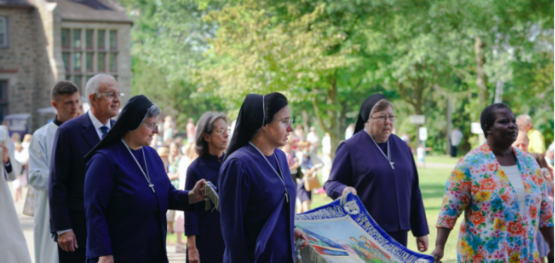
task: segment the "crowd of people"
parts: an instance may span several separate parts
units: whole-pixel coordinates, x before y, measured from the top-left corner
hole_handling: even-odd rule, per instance
[[[0,253],[6,262],[31,262],[13,204],[6,206],[7,181],[15,181],[15,202],[24,199],[20,190],[28,181],[35,191],[34,232],[35,262],[167,262],[166,236],[169,231],[177,235],[176,251],[186,253],[188,262],[294,262],[295,241],[308,245],[307,237],[294,224],[294,214],[310,210],[312,193],[324,193],[334,199],[350,193],[358,196],[377,224],[400,245],[407,246],[410,231],[420,253],[428,250],[429,229],[410,139],[405,133],[400,137],[394,134],[395,105],[382,94],[373,94],[361,105],[356,123],[347,128],[345,139],[331,159],[331,138],[328,133],[320,139],[314,127],[310,127],[305,137],[305,127],[297,125],[295,129],[287,98],[279,93],[247,95],[234,122],[221,112],[205,112],[196,123],[189,118],[184,134],[180,132],[175,119],[170,116],[161,119],[161,109],[143,95],[131,97],[120,112],[122,94],[113,76],[99,73],[88,81],[85,90],[91,109],[84,114],[79,110],[80,100],[78,88],[70,81],[59,81],[52,89],[52,103],[58,114],[54,120],[19,142],[17,135],[2,146],[3,174],[0,179]],[[553,144],[546,150],[544,140],[527,115],[514,116],[508,105],[498,103],[485,107],[479,119],[487,141],[461,158],[448,178],[437,224],[437,239],[432,254],[438,263],[443,256],[445,244],[459,216],[465,214],[460,231],[457,253],[460,262],[538,262],[546,257],[553,260]],[[206,196],[205,187],[213,187],[219,194],[219,207]],[[450,139],[455,142],[461,139],[458,133]]]

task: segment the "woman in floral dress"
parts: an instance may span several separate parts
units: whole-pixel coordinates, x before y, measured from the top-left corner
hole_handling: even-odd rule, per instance
[[[464,212],[464,219],[461,225],[457,249],[458,262],[539,262],[535,239],[538,227],[551,248],[553,247],[553,214],[546,185],[540,175],[540,170],[534,159],[529,155],[511,146],[516,139],[518,131],[514,115],[507,105],[499,103],[486,107],[479,117],[487,142],[472,151],[459,161],[447,181],[444,197],[437,224],[438,233],[435,249],[432,254],[438,263],[442,257],[446,241],[459,216]],[[548,258],[553,259],[553,251],[549,251]]]

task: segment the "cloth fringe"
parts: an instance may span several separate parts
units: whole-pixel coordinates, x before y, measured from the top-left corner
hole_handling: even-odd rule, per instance
[[[209,200],[205,200],[206,205],[205,206],[205,210],[207,211],[211,209],[211,203],[215,204],[214,205],[214,208],[218,210],[219,212],[219,196],[217,192],[209,185],[208,184],[204,186],[204,188],[205,192]]]

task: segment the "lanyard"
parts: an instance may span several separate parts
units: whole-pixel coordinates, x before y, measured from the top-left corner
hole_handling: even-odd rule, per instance
[[[372,140],[376,146],[382,154],[388,161],[393,169],[394,169],[394,162],[391,161],[391,157],[390,153],[391,153],[389,145],[389,140],[387,140],[387,157],[386,155],[376,142],[369,133],[365,130],[365,131],[369,136]]]
[[[141,148],[142,154],[143,152],[143,157],[145,165],[146,173],[145,172],[142,168],[141,166],[130,149],[122,138],[121,140],[122,142],[128,150],[130,154],[133,158],[141,171],[143,174],[149,185],[148,185],[151,189],[153,193],[155,193],[154,186],[151,182],[149,174],[145,155],[144,150],[145,149]]]
[[[286,202],[289,203],[289,194],[282,176],[283,176],[277,155],[273,154],[276,159],[277,164],[279,171],[279,173],[277,172],[268,160],[258,148],[251,142],[248,143],[253,147],[261,154],[263,158],[280,179],[282,182],[285,189],[285,192]]]

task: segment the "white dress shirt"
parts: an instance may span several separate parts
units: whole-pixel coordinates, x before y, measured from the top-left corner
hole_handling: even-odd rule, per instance
[[[105,125],[100,122],[94,115],[91,111],[88,111],[88,114],[92,122],[99,137],[102,141],[102,131],[99,129],[103,126],[105,126],[108,128],[108,132],[111,128],[111,123],[109,120]]]

